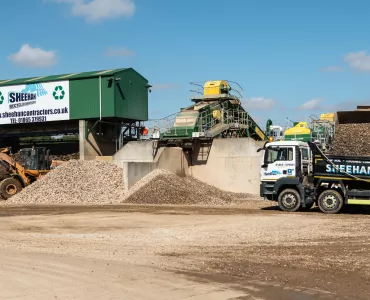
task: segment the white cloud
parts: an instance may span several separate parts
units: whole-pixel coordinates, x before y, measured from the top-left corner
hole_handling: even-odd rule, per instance
[[[105,56],[112,57],[126,57],[135,55],[135,52],[127,48],[121,47],[119,48],[109,48],[104,52]]]
[[[55,51],[47,51],[40,48],[33,48],[28,44],[23,44],[18,52],[11,55],[7,58],[11,61],[16,65],[25,67],[44,68],[54,66],[57,62],[57,56]]]
[[[321,106],[320,105],[323,100],[324,99],[318,98],[317,99],[313,99],[306,102],[298,107],[298,110],[316,110],[321,108]]]
[[[277,106],[277,102],[276,100],[262,97],[253,97],[243,101],[243,105],[247,110],[252,109],[261,110],[265,110],[273,108],[276,104]]]
[[[66,3],[71,5],[71,13],[76,16],[85,17],[87,21],[92,22],[108,19],[116,19],[122,17],[131,17],[135,12],[135,5],[133,0],[94,0],[90,1],[80,0],[54,0],[54,2],[59,3]]]
[[[320,69],[321,72],[338,72],[342,71],[342,68],[339,66],[328,66],[328,67]]]
[[[355,70],[360,71],[370,71],[370,55],[366,55],[366,51],[361,51],[357,52],[352,52],[345,55],[344,60],[348,63],[349,67]]]

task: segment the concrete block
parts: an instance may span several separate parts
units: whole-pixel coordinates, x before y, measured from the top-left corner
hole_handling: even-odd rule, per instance
[[[262,153],[257,153],[257,149],[263,146],[263,143],[258,143],[251,139],[247,138],[239,139],[224,139],[214,140],[208,159],[207,163],[202,165],[190,165],[190,171],[191,175],[200,180],[224,190],[238,192],[258,194],[260,181],[260,169]]]
[[[203,163],[199,163],[195,157],[189,158],[185,152],[180,148],[161,148],[154,159],[152,156],[152,141],[136,142],[130,142],[117,153],[113,158],[113,162],[122,166],[124,170],[125,186],[128,191],[136,182],[155,169],[164,169],[172,172],[180,176],[186,176],[190,175],[204,182],[224,190],[236,192],[259,194],[260,174],[260,167],[262,160],[262,153],[257,153],[257,149],[263,145],[263,143],[258,143],[251,139],[247,138],[239,139],[224,139],[214,140],[208,156],[208,160]]]
[[[122,165],[124,174],[125,186],[126,192],[137,182],[145,176],[151,172],[156,169],[162,169],[167,170],[179,176],[184,176],[188,175],[188,163],[184,153],[181,148],[162,148],[159,155],[157,156],[155,161],[147,162],[141,162],[137,161],[129,162],[123,162]]]
[[[114,156],[114,160],[118,161],[121,160],[127,162],[132,162],[136,161],[141,162],[152,162],[153,160],[153,142],[151,141],[132,141],[130,142],[129,142],[118,151]]]
[[[146,162],[124,162],[123,165],[124,178],[125,190],[127,191],[137,182],[148,174],[155,169],[156,169],[156,163]]]

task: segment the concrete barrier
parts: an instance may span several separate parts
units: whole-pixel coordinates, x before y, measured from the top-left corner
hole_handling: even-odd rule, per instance
[[[260,181],[260,169],[262,156],[262,152],[257,153],[257,149],[263,146],[264,142],[257,142],[249,138],[241,138],[239,139],[214,139],[210,149],[206,163],[201,162],[197,163],[197,158],[195,156],[198,152],[193,153],[193,163],[190,167],[190,174],[194,177],[202,181],[215,186],[223,190],[235,192],[258,194]]]
[[[123,168],[126,191],[129,190],[136,182],[155,169],[162,169],[167,170],[179,176],[185,176],[189,175],[189,165],[185,154],[181,148],[160,148],[153,158],[153,141],[142,141],[138,142],[134,141],[127,144],[114,155],[112,162]]]
[[[186,176],[190,175],[202,181],[227,191],[257,194],[259,193],[261,154],[256,152],[258,148],[262,146],[264,142],[257,142],[249,138],[242,138],[238,139],[216,139],[210,144],[198,144],[191,157],[180,148],[160,148],[155,157],[153,157],[153,141],[130,142],[114,155],[112,162],[124,168],[123,169],[126,190],[129,190],[136,182],[155,169],[164,169],[172,172],[180,176]]]
[[[116,153],[113,157],[113,162],[122,168],[125,162],[154,162],[153,155],[153,143],[150,141],[130,141]]]

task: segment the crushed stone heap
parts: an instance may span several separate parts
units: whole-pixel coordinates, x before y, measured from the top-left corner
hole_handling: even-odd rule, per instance
[[[119,167],[108,162],[104,162],[92,160],[90,161],[70,160],[50,172],[41,179],[33,183],[6,201],[5,204],[116,204],[122,202],[124,193],[123,170]]]
[[[334,137],[329,154],[335,155],[354,156],[370,156],[370,123],[364,123],[362,124],[341,124],[337,126]]]
[[[221,205],[237,203],[246,199],[253,200],[253,198],[257,198],[256,195],[240,194],[223,191],[215,187],[200,181],[192,177],[181,177],[165,170],[157,169],[148,174],[135,184],[125,196],[124,202],[128,203],[145,204],[179,204],[192,205],[196,204],[203,205]]]

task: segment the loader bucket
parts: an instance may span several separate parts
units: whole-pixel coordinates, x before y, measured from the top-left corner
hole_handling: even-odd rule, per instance
[[[337,115],[337,120],[338,124],[342,124],[363,123],[370,123],[370,106],[359,106],[358,105],[357,110],[349,111],[340,111],[336,113]]]

